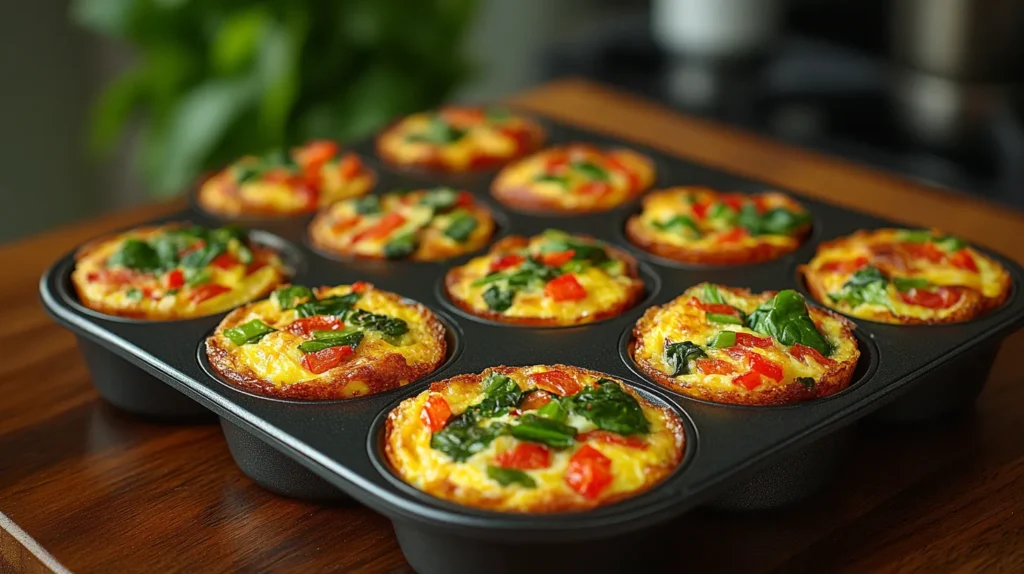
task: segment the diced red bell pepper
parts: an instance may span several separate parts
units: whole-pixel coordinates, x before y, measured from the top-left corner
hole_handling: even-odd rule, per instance
[[[444,397],[437,395],[430,395],[422,408],[420,415],[420,421],[433,432],[437,432],[444,428],[452,413],[450,406]]]
[[[516,146],[516,153],[521,153],[534,147],[534,139],[531,131],[517,126],[505,126],[497,130],[506,137],[513,140]]]
[[[123,267],[118,269],[102,269],[96,272],[89,273],[86,279],[90,282],[95,282],[107,285],[118,286],[128,284],[132,282],[136,275],[129,269]]]
[[[572,260],[575,254],[575,250],[569,249],[571,250],[556,252],[543,253],[540,258],[541,262],[545,265],[554,267],[558,267]]]
[[[850,273],[855,271],[866,265],[869,261],[868,257],[860,256],[855,259],[849,260],[830,261],[823,264],[818,269],[823,272],[844,273]]]
[[[549,297],[556,301],[581,300],[585,298],[587,294],[585,288],[581,285],[573,274],[566,274],[558,277],[547,283],[545,287],[545,294]]]
[[[746,229],[739,227],[735,227],[723,233],[716,238],[716,243],[735,243],[747,237],[748,233]]]
[[[217,296],[231,291],[231,288],[220,284],[205,284],[193,289],[188,298],[192,303],[197,304]]]
[[[733,383],[742,386],[748,390],[752,390],[760,386],[762,382],[761,374],[753,371],[750,371],[733,379]]]
[[[693,214],[696,219],[701,220],[706,218],[710,203],[702,202],[697,202],[692,205],[691,208]]]
[[[759,214],[763,214],[767,209],[767,204],[764,195],[755,195],[751,197],[756,210]]]
[[[977,273],[979,270],[975,260],[971,254],[965,249],[961,249],[950,256],[950,263],[955,267]]]
[[[781,366],[758,353],[737,347],[726,348],[726,353],[734,358],[741,359],[746,359],[750,365],[752,371],[761,374],[776,381],[782,380],[784,372]]]
[[[731,374],[735,372],[733,365],[725,361],[718,359],[699,359],[694,363],[697,370],[702,374]]]
[[[329,370],[337,366],[344,360],[350,357],[354,354],[354,349],[350,346],[339,346],[335,347],[330,347],[311,353],[304,354],[301,362],[303,367],[307,370],[316,374],[320,374]]]
[[[228,270],[240,264],[239,260],[233,255],[230,253],[226,252],[219,255],[211,261],[211,265],[221,269]]]
[[[362,163],[357,155],[353,154],[347,154],[338,161],[338,171],[340,178],[344,181],[348,181],[355,178],[362,170]]]
[[[296,152],[298,161],[303,167],[310,166],[318,170],[326,163],[331,160],[338,154],[339,148],[338,144],[329,140],[317,140],[308,143]]]
[[[499,271],[519,265],[525,261],[525,257],[517,254],[508,254],[500,257],[493,262],[489,268],[490,272],[494,272]]]
[[[545,173],[554,175],[558,171],[568,165],[569,161],[569,157],[565,150],[556,150],[548,154],[544,164]]]
[[[293,191],[299,200],[303,210],[311,211],[318,207],[320,193],[318,189],[318,184],[312,185],[306,182],[302,182],[297,184],[293,187]]]
[[[759,337],[741,332],[736,332],[736,345],[738,346],[751,348],[755,347],[760,348],[769,348],[773,347],[773,342],[771,338],[767,337]]]
[[[585,442],[592,440],[609,444],[616,444],[642,450],[646,450],[649,445],[644,441],[636,437],[629,437],[603,430],[593,430],[576,435],[576,441]]]
[[[577,192],[582,195],[595,196],[602,196],[612,192],[612,187],[607,182],[601,181],[590,181],[583,184],[579,187]]]
[[[735,193],[721,193],[718,198],[719,201],[738,213],[747,199],[746,195]]]
[[[357,293],[363,293],[372,288],[372,284],[368,282],[362,281],[357,281],[351,285],[351,290]]]
[[[477,108],[463,107],[451,107],[443,110],[442,115],[444,119],[451,124],[462,126],[468,126],[485,123],[486,117],[483,110]]]
[[[583,386],[578,382],[569,374],[563,371],[552,370],[530,374],[528,378],[536,387],[545,391],[561,396],[568,396],[575,395],[583,389]]]
[[[824,366],[830,366],[836,363],[835,361],[824,356],[816,349],[798,343],[791,346],[788,353],[804,362],[805,357],[809,357],[818,363]]]
[[[539,390],[528,394],[523,400],[520,406],[523,411],[535,410],[541,408],[552,400],[552,396],[548,392]]]
[[[353,239],[353,243],[369,239],[378,239],[386,237],[392,232],[400,227],[406,222],[406,218],[399,213],[391,212],[382,217],[377,223],[356,235]]]
[[[531,470],[547,468],[550,466],[550,451],[542,445],[523,442],[518,444],[514,448],[500,452],[496,458],[497,465],[504,468],[509,468],[521,470]]]
[[[455,206],[460,207],[472,207],[475,203],[475,198],[470,192],[464,191],[460,191],[457,195]]]
[[[605,159],[606,166],[612,170],[620,172],[626,176],[630,189],[634,190],[640,187],[639,177],[635,173],[613,154],[609,154]]]
[[[298,319],[287,326],[285,330],[293,334],[304,337],[308,337],[315,331],[334,331],[344,328],[344,323],[339,317],[328,315],[317,315],[315,316]]]
[[[165,284],[168,289],[179,289],[183,287],[185,283],[184,272],[180,269],[174,269],[165,275]]]
[[[902,249],[915,258],[924,259],[933,263],[939,263],[945,259],[946,254],[931,242],[919,243],[908,243],[902,243]]]
[[[262,180],[269,183],[276,183],[286,185],[291,187],[296,186],[300,186],[305,183],[304,176],[295,174],[288,170],[283,168],[277,168],[266,171],[261,177]]]
[[[727,304],[711,303],[706,303],[694,297],[690,302],[706,312],[736,316],[739,316],[739,311],[735,308]]]
[[[586,499],[595,499],[599,497],[602,491],[612,483],[613,477],[611,470],[612,461],[596,449],[585,443],[570,459],[564,478],[567,485]]]
[[[940,287],[933,291],[921,289],[911,289],[906,292],[901,292],[900,296],[903,301],[909,304],[936,309],[949,308],[958,302],[962,295],[961,290],[947,287]]]
[[[357,215],[336,220],[331,225],[331,230],[335,233],[342,234],[358,225],[359,222],[362,221],[362,217]]]

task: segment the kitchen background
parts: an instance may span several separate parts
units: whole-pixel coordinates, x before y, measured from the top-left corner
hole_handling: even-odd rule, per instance
[[[116,26],[131,16],[144,50],[159,39],[206,30],[212,38],[229,20],[250,48],[272,43],[264,13],[337,14],[339,30],[320,39],[352,42],[364,53],[387,53],[401,63],[391,82],[339,76],[330,80],[345,100],[362,85],[368,100],[379,103],[370,112],[316,108],[325,91],[311,97],[302,83],[281,129],[248,138],[234,126],[224,136],[210,135],[210,153],[192,160],[208,163],[247,146],[264,147],[283,135],[324,131],[351,136],[404,106],[426,106],[439,99],[490,100],[560,75],[584,76],[609,83],[683,110],[800,145],[900,173],[935,186],[983,195],[1017,209],[1024,207],[1024,149],[1019,86],[1024,76],[1024,1],[1007,0],[442,0],[432,3],[421,0],[254,2],[223,0],[52,0],[44,2],[4,2],[0,7],[0,68],[6,80],[0,94],[0,242],[110,210],[165,196],[193,165],[175,153],[159,154],[140,132],[138,116],[126,124],[125,135],[108,126],[104,137],[115,144],[108,156],[97,155],[92,112],[104,88],[139,61],[131,44],[88,31],[80,22]],[[458,68],[436,60],[460,50],[472,61],[473,72],[460,81],[416,79],[404,70],[436,69],[455,78]],[[139,170],[140,154],[171,161],[177,171]],[[212,49],[227,66],[240,62],[236,43]],[[398,40],[377,34],[359,8],[368,8]],[[210,132],[206,124],[179,128],[187,140]],[[140,6],[158,11],[158,17],[139,21]],[[186,14],[196,21],[161,19],[163,13]],[[343,59],[348,48],[335,46],[323,52]],[[406,37],[414,48],[395,57]]]

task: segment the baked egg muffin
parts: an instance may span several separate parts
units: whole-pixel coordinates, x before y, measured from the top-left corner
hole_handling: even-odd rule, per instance
[[[852,324],[839,315],[807,305],[803,297],[794,290],[753,294],[748,290],[703,283],[689,289],[669,303],[648,309],[635,326],[631,353],[636,364],[646,375],[666,388],[691,397],[722,403],[753,405],[780,405],[829,396],[846,388],[851,380],[860,355]]]
[[[390,126],[377,137],[376,146],[378,155],[387,162],[400,167],[417,168],[447,172],[466,172],[490,169],[531,152],[541,145],[545,137],[544,131],[536,122],[498,107],[481,108],[477,107],[451,106],[435,110],[409,115]]]
[[[342,153],[335,141],[317,140],[293,149],[288,153],[276,150],[261,157],[246,156],[206,180],[199,189],[196,200],[204,210],[223,217],[257,216],[262,217],[291,216],[309,213],[337,201],[366,194],[375,185],[375,175],[355,153]]]
[[[85,306],[98,312],[124,317],[151,320],[185,319],[218,313],[266,295],[291,274],[275,251],[253,242],[246,231],[229,227],[210,229],[183,223],[173,223],[159,226],[143,227],[91,242],[78,250],[72,280],[80,301]]]
[[[626,233],[631,242],[651,253],[681,262],[714,265],[737,265],[757,263],[775,259],[798,248],[811,229],[811,217],[799,203],[784,194],[773,192],[755,194],[721,193],[708,188],[692,187],[674,187],[644,195],[642,212],[629,218],[626,227]]]
[[[595,239],[554,230],[548,230],[534,237],[510,236],[495,243],[489,252],[449,271],[445,279],[447,295],[455,305],[466,312],[483,318],[506,323],[540,326],[574,325],[592,322],[617,315],[636,304],[644,292],[643,280],[639,279],[636,260],[624,252]]]
[[[436,188],[367,196],[337,203],[322,211],[310,224],[310,239],[316,247],[339,255],[358,258],[427,261],[447,259],[480,249],[489,241],[495,230],[495,223],[489,210],[468,192],[440,186]]]
[[[386,457],[395,473],[404,481],[433,496],[480,509],[524,513],[547,513],[590,509],[640,494],[665,479],[680,465],[684,450],[684,428],[678,416],[667,408],[650,403],[625,384],[600,373],[571,366],[494,367],[477,374],[465,374],[432,384],[428,390],[404,401],[389,414],[385,431]]]
[[[205,343],[211,367],[225,380],[245,390],[261,395],[285,399],[308,400],[346,399],[381,392],[402,386],[431,373],[444,361],[446,353],[445,327],[428,308],[389,292],[376,289],[371,283],[360,283],[313,289],[292,284],[276,290],[270,298],[235,309],[224,318]]]
[[[799,268],[808,289],[819,302],[847,315],[879,322],[898,324],[929,324],[962,322],[971,319],[999,306],[1008,299],[1012,285],[1011,277],[1005,268],[992,258],[974,249],[960,239],[937,230],[879,229],[858,231],[849,236],[822,243],[810,263]]]
[[[587,143],[574,143],[568,145],[549,148],[517,161],[503,168],[492,183],[492,195],[507,206],[524,211],[568,213],[585,213],[611,210],[633,199],[652,185],[655,175],[653,161],[639,153],[625,149],[603,149]]]

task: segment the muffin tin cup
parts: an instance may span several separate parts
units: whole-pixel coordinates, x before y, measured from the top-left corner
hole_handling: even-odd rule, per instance
[[[254,395],[225,383],[203,366],[202,343],[224,315],[185,321],[144,323],[119,320],[87,311],[67,288],[74,254],[65,255],[41,278],[40,295],[48,313],[82,339],[84,352],[100,358],[104,352],[123,361],[122,374],[99,376],[109,360],[88,358],[97,380],[143,380],[164,383],[219,416],[232,453],[241,470],[267,489],[289,496],[335,502],[347,496],[389,517],[409,562],[420,572],[521,571],[523,556],[531,556],[529,568],[541,572],[586,569],[596,572],[623,571],[673,548],[660,526],[698,506],[743,510],[774,508],[795,502],[828,482],[855,422],[878,411],[878,417],[918,420],[971,404],[1001,340],[1024,324],[1024,299],[1018,294],[1024,269],[1006,258],[995,256],[1010,272],[1016,288],[1005,305],[967,323],[948,326],[904,327],[854,320],[863,355],[853,385],[828,398],[780,407],[743,407],[715,404],[679,396],[645,379],[616,348],[648,306],[666,303],[702,280],[748,288],[754,291],[801,288],[793,271],[811,258],[818,243],[864,228],[890,227],[893,223],[798,196],[814,219],[812,236],[799,249],[776,260],[740,267],[696,267],[673,265],[626,245],[620,226],[638,206],[639,199],[612,211],[573,217],[531,216],[495,203],[494,212],[503,218],[502,233],[532,236],[551,226],[596,237],[638,256],[647,286],[647,301],[616,316],[590,325],[553,329],[509,326],[474,320],[456,312],[439,314],[455,338],[457,350],[439,370],[404,387],[358,399],[315,402],[287,401]],[[434,498],[401,481],[385,462],[381,443],[385,416],[403,399],[424,391],[432,382],[463,373],[478,373],[491,366],[565,363],[609,374],[681,414],[688,442],[683,464],[661,483],[633,497],[585,512],[530,514],[487,512]],[[438,310],[452,308],[439,284],[449,267],[468,262],[472,254],[437,263],[377,262],[368,264],[324,258],[306,243],[306,217],[272,225],[282,248],[300,259],[292,283],[318,286],[367,281]],[[746,193],[776,188],[553,122],[546,122],[552,145],[574,141],[631,147],[652,157],[659,170],[655,188],[693,184]],[[490,174],[465,179],[436,174],[409,174],[378,164],[378,193],[398,187],[458,186],[488,200]],[[227,222],[190,209],[165,219],[214,225]],[[372,140],[353,146],[364,157],[373,157]],[[904,404],[916,405],[907,416]]]

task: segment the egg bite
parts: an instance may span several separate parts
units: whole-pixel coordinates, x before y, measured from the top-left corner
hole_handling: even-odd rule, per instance
[[[435,315],[423,305],[375,288],[371,283],[359,283],[314,289],[292,284],[275,291],[271,297],[236,309],[227,315],[205,343],[210,366],[225,380],[243,389],[260,395],[284,399],[307,400],[345,399],[372,394],[400,387],[429,374],[440,366],[446,355],[445,328]]]
[[[1006,269],[992,258],[976,250],[960,239],[937,230],[886,229],[859,230],[851,235],[822,243],[811,261],[799,269],[810,293],[823,304],[847,315],[879,322],[897,324],[935,324],[967,321],[1003,304],[1011,294],[1012,280]]]
[[[808,305],[800,294],[792,290],[752,294],[749,290],[704,283],[688,289],[669,303],[648,309],[634,327],[631,354],[640,370],[663,387],[688,396],[721,403],[752,405],[783,405],[829,396],[846,388],[851,381],[860,353],[851,323],[839,315]]]
[[[583,324],[615,316],[635,305],[644,293],[643,281],[639,278],[636,260],[622,251],[590,237],[569,234],[556,230],[548,230],[534,237],[510,236],[495,243],[489,252],[449,271],[445,278],[446,293],[453,303],[464,311],[483,318],[505,323],[536,326],[553,326]]]
[[[545,139],[544,130],[536,122],[498,107],[481,107],[449,106],[436,110],[416,113],[403,118],[384,130],[376,139],[377,154],[385,161],[395,166],[455,173],[478,171],[494,168],[537,149]]]
[[[90,242],[77,251],[71,279],[80,301],[86,307],[105,314],[145,320],[167,320],[192,318],[218,313],[266,295],[287,279],[291,272],[276,252],[270,248],[253,242],[246,231],[230,227],[209,229],[184,223],[173,223],[158,226],[142,227]]]
[[[506,206],[525,211],[576,214],[611,210],[633,199],[652,185],[655,177],[654,163],[642,154],[626,149],[603,149],[591,144],[574,143],[568,145],[548,148],[509,165],[502,169],[493,182],[491,190],[493,196]]]
[[[404,401],[388,415],[385,432],[385,454],[393,470],[402,480],[431,495],[470,507],[503,512],[544,513],[586,510],[635,496],[663,481],[681,464],[684,450],[684,428],[678,416],[668,408],[652,404],[622,382],[597,372],[565,365],[490,368],[479,374],[465,374],[432,384],[428,390]]]
[[[261,157],[247,155],[204,181],[197,192],[197,204],[206,211],[227,218],[250,216],[257,217],[285,217],[311,213],[336,201],[366,194],[373,188],[376,178],[374,173],[356,154],[342,152],[334,141],[316,140],[286,152],[276,150]]]
[[[702,187],[673,187],[644,195],[642,212],[629,218],[625,229],[629,240],[643,249],[656,255],[681,262],[708,265],[745,265],[772,260],[797,249],[811,230],[811,216],[796,200],[776,191],[755,194],[725,193]]]
[[[309,233],[311,241],[317,248],[343,256],[356,258],[426,261],[447,259],[480,249],[487,244],[495,230],[495,223],[489,209],[474,198],[470,193],[445,187],[388,193],[338,202],[321,212],[310,224]]]

